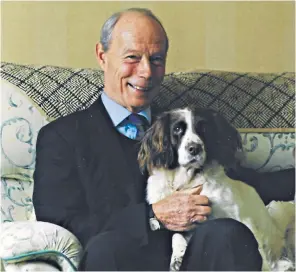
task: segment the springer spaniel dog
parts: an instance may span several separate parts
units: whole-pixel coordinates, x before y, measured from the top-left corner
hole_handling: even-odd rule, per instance
[[[271,202],[267,208],[254,188],[240,181],[229,178],[226,174],[228,170],[236,168],[241,162],[243,158],[243,151],[240,134],[217,112],[207,109],[194,109],[186,108],[166,112],[159,116],[142,140],[138,158],[141,169],[149,173],[147,188],[147,201],[151,204],[155,203],[168,196],[176,191],[191,188],[202,185],[202,190],[200,194],[209,197],[212,209],[211,216],[207,219],[220,218],[232,218],[246,225],[252,232],[257,240],[263,261],[262,270],[274,271],[294,269],[293,258],[288,256],[287,252],[294,256],[294,238],[295,230],[290,231],[290,241],[287,241],[287,229],[292,229],[295,218],[294,211],[294,203],[288,202]],[[179,270],[185,251],[193,231],[174,233],[172,240],[172,254],[170,268],[173,271]]]

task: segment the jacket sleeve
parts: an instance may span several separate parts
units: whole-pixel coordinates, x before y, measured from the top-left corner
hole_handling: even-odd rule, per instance
[[[145,202],[129,205],[118,211],[112,215],[105,226],[104,230],[109,231],[115,231],[120,232],[124,235],[128,235],[132,239],[134,239],[138,241],[140,245],[146,245],[148,242],[148,232],[151,232],[150,228],[148,224],[148,206]]]
[[[227,174],[232,178],[240,180],[255,188],[258,193],[266,205],[273,200],[280,201],[289,201],[294,200],[295,194],[295,168],[286,169],[274,172],[258,172],[255,170],[248,168],[241,167],[235,171],[231,171]]]
[[[50,222],[61,226],[72,232],[84,246],[89,238],[99,232],[102,227],[102,221],[101,223],[95,214],[89,214],[89,211],[82,186],[78,176],[75,162],[74,149],[50,124],[41,129],[38,135],[36,149],[36,162],[34,178],[33,203],[35,210],[37,220],[40,221]]]

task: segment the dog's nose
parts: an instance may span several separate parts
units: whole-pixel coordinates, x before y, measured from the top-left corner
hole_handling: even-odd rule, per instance
[[[201,151],[202,153],[202,145],[197,143],[190,143],[188,146],[188,151],[190,154],[190,155],[194,156],[200,153]]]

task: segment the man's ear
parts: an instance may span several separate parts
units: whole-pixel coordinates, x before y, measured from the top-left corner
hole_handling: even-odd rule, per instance
[[[106,54],[101,43],[97,43],[96,46],[96,54],[97,60],[100,66],[103,71],[105,70],[105,62]]]

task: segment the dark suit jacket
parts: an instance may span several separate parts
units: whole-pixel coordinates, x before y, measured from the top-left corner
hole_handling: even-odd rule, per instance
[[[146,177],[140,174],[136,158],[138,149],[136,142],[119,134],[113,126],[100,98],[90,108],[59,119],[47,125],[40,130],[37,141],[36,164],[33,200],[37,220],[51,222],[62,226],[74,233],[84,246],[92,236],[102,231],[116,229],[123,232],[133,238],[138,240],[140,244],[146,244],[148,240],[147,204],[145,202]],[[284,172],[271,175],[267,174],[263,175],[247,169],[243,169],[228,174],[240,179],[255,187],[266,203],[272,199],[281,199],[285,200],[292,199],[294,195],[294,170]]]
[[[122,135],[114,129],[113,124],[100,99],[88,109],[75,113],[50,123],[40,130],[37,141],[36,160],[36,169],[34,173],[34,186],[33,201],[37,220],[51,222],[62,226],[74,233],[84,246],[91,237],[100,232],[106,230],[118,229],[136,239],[143,244],[147,243],[147,205],[145,201],[145,189],[147,177],[143,176],[140,172],[137,161],[137,156],[139,143]]]

